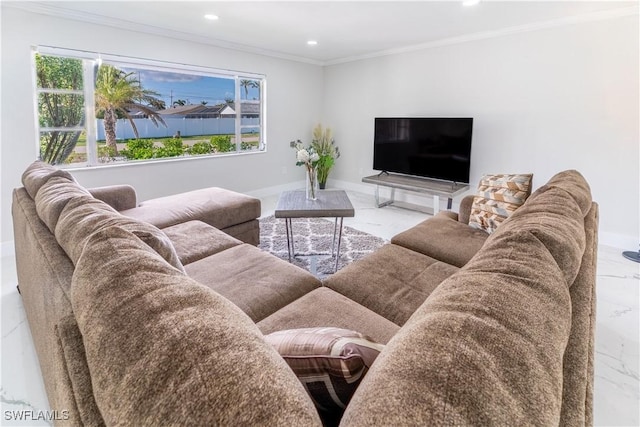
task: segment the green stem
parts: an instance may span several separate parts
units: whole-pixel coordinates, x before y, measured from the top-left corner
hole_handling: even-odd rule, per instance
[[[318,172],[318,181],[321,183],[326,183],[330,169],[331,168],[323,167],[319,167],[317,168]]]

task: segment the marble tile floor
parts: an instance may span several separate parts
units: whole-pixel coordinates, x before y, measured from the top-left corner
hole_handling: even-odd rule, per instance
[[[594,386],[594,425],[599,426],[640,426],[639,328],[640,324],[640,265],[625,259],[621,256],[622,249],[600,245],[598,253],[595,377]],[[11,411],[33,411],[31,418],[36,418],[38,411],[49,409],[34,348],[21,299],[16,289],[15,257],[6,256],[1,258],[2,274],[1,303],[1,338],[0,403],[1,409],[0,426],[45,426],[53,424],[43,419],[15,420]],[[360,193],[348,192],[356,211],[355,218],[345,218],[345,225],[388,239],[394,235],[428,218],[426,214],[394,207],[375,208],[373,196]],[[262,198],[263,216],[273,214],[278,195]]]

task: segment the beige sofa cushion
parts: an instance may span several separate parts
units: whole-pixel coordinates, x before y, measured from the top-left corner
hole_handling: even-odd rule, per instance
[[[308,293],[274,313],[257,324],[261,331],[266,334],[281,330],[316,327],[333,327],[356,330],[379,343],[385,344],[400,330],[399,326],[365,307],[326,287],[322,287]]]
[[[347,266],[324,280],[324,285],[342,294],[397,324],[402,326],[438,285],[445,279],[459,270],[459,268],[394,244],[388,244],[362,259]]]
[[[441,284],[388,344],[355,394],[342,419],[343,426],[383,425],[560,425],[563,390],[563,360],[571,326],[572,309],[569,288],[575,279],[585,247],[584,212],[590,196],[578,177],[568,174],[566,181],[576,179],[575,186],[562,185],[561,176],[552,185],[533,196],[488,239],[483,248],[464,268]]]
[[[589,185],[582,175],[577,170],[566,170],[555,175],[543,186],[538,189],[535,193],[539,194],[544,192],[549,187],[557,188],[562,190],[573,199],[584,216],[588,214],[592,207],[593,202]]]
[[[76,264],[90,236],[101,229],[116,226],[129,230],[143,241],[168,263],[184,274],[184,269],[170,240],[162,231],[152,225],[123,216],[105,203],[90,196],[81,196],[74,198],[67,203],[60,214],[60,218],[55,229],[55,235],[58,242],[72,261]],[[133,258],[128,262],[134,262]]]
[[[313,404],[297,379],[277,352],[267,343],[254,323],[234,305],[224,298],[167,265],[133,234],[118,227],[108,227],[92,235],[77,263],[72,282],[72,304],[84,342],[88,365],[92,376],[95,399],[106,424],[130,426],[165,425],[205,426],[210,425],[293,425],[320,426],[320,420]]]
[[[258,218],[250,221],[245,222],[220,229],[227,234],[242,241],[242,242],[250,244],[256,246],[260,243],[260,224]]]
[[[150,223],[161,228],[192,220],[200,220],[221,230],[231,226],[253,220],[259,217],[261,212],[260,200],[256,198],[221,188],[212,187],[154,199],[142,202],[138,207],[121,211],[122,214]]]
[[[508,220],[509,225],[504,232],[525,231],[529,232],[542,242],[560,267],[568,284],[573,283],[581,266],[582,256],[586,246],[586,241],[584,219],[592,207],[590,189],[583,177],[577,171],[567,171],[556,175],[545,185],[541,187],[530,197],[530,201],[516,211]]]
[[[90,193],[85,189],[66,177],[52,177],[42,185],[35,198],[36,208],[39,217],[47,226],[52,233],[53,233],[58,222],[61,212],[69,201],[76,197],[90,197]]]
[[[248,244],[243,244],[223,251],[185,266],[186,271],[189,276],[219,293],[235,304],[255,322],[259,321],[321,285],[318,279],[306,271]]]
[[[168,227],[162,229],[162,231],[171,241],[182,264],[185,265],[194,262],[243,243],[241,241],[207,224],[200,221],[189,221],[187,222]]]
[[[449,212],[440,212],[440,213],[393,237],[391,243],[401,246],[458,267],[464,266],[481,248],[489,235],[485,231],[473,228],[449,216]]]
[[[26,169],[22,176],[22,182],[27,192],[32,197],[30,198],[35,199],[37,193],[42,186],[46,182],[51,178],[56,177],[62,177],[71,181],[75,181],[72,175],[68,172],[64,170],[58,169],[42,161],[35,161]]]

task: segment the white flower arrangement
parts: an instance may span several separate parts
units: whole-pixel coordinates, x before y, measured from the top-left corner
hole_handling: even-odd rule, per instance
[[[316,200],[316,188],[318,184],[317,179],[317,171],[316,167],[321,157],[315,151],[312,146],[304,147],[303,143],[299,140],[295,141],[291,141],[290,146],[296,150],[296,166],[305,166],[307,170],[307,183],[308,193],[307,197]]]
[[[305,165],[308,169],[311,168],[315,168],[317,162],[320,158],[319,156],[311,146],[305,148],[300,140],[295,141],[291,141],[290,146],[296,150],[296,165],[299,166]]]

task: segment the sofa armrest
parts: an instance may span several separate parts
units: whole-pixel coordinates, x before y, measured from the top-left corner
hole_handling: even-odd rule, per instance
[[[113,185],[111,186],[99,187],[88,189],[92,196],[106,203],[118,211],[134,208],[137,206],[137,196],[134,188],[129,185]]]
[[[472,206],[475,195],[467,195],[461,200],[460,205],[458,217],[458,221],[465,224],[469,224],[469,220]]]

